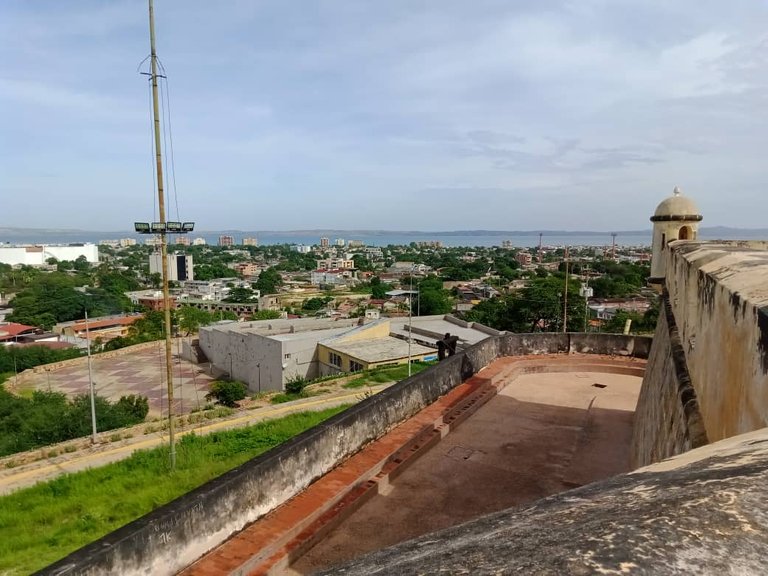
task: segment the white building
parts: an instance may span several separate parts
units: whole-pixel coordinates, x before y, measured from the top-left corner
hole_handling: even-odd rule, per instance
[[[168,281],[183,281],[194,280],[193,261],[193,256],[179,253],[167,254],[168,268]],[[160,252],[153,252],[149,257],[149,265],[150,273],[158,273],[162,274],[162,257]]]
[[[59,261],[74,261],[83,255],[89,263],[98,263],[98,246],[90,243],[63,245],[16,245],[0,247],[0,263],[15,265],[42,266],[46,264],[46,260],[53,258]]]
[[[205,239],[200,237],[196,238],[191,243],[196,246],[202,245],[206,245],[207,243]]]
[[[316,269],[319,270],[354,269],[355,265],[353,259],[341,258],[329,258],[325,259],[317,260],[317,265]]]
[[[306,254],[311,252],[312,251],[312,247],[307,245],[299,244],[301,245],[293,245],[292,248],[295,252]]]
[[[427,360],[437,356],[437,343],[447,332],[458,337],[459,348],[465,348],[484,339],[502,333],[485,326],[459,320],[450,316],[437,315],[408,318],[389,319],[370,322],[360,319],[325,319],[311,318],[270,320],[219,324],[200,328],[200,346],[210,362],[221,372],[246,383],[251,391],[282,390],[286,381],[298,376],[312,379],[325,374],[356,369],[349,364],[349,357],[358,359],[360,364],[369,365],[407,361],[408,341],[410,336],[412,357]],[[341,365],[326,362],[328,349],[345,358]],[[364,326],[376,330],[376,334],[363,334]]]

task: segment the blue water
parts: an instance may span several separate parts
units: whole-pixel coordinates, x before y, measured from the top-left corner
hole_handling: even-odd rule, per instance
[[[524,233],[499,233],[485,234],[447,233],[349,232],[340,231],[333,234],[326,234],[333,246],[336,237],[348,240],[360,240],[370,246],[406,245],[412,242],[437,241],[448,247],[467,246],[501,246],[503,241],[511,241],[513,247],[536,247],[539,242],[538,232]],[[0,243],[48,243],[97,242],[104,239],[135,238],[142,243],[145,237],[127,232],[32,231],[22,233],[18,232],[6,237],[0,236]],[[216,245],[220,234],[232,235],[238,245],[245,237],[256,237],[261,245],[286,244],[299,244],[312,245],[319,244],[321,234],[298,234],[248,231],[240,232],[204,232],[189,234],[190,239],[202,237],[211,245]],[[609,246],[612,242],[611,233],[576,233],[546,234],[542,238],[542,243],[547,246]],[[702,228],[700,239],[764,239],[766,234],[755,231],[733,229],[708,231]],[[615,239],[618,246],[649,246],[651,242],[651,229],[644,233],[619,233]]]

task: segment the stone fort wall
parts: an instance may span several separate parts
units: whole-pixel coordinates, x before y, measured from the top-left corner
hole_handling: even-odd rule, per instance
[[[635,433],[633,441],[633,461],[636,466],[646,465],[705,444],[768,426],[768,242],[755,241],[707,242],[679,241],[671,244],[667,256],[664,300],[637,409]]]
[[[174,574],[231,535],[299,493],[311,483],[366,444],[418,412],[501,356],[548,354],[588,353],[648,358],[651,338],[605,334],[542,334],[510,334],[489,338],[446,360],[365,400],[310,430],[68,556],[39,573],[61,576],[112,574]]]

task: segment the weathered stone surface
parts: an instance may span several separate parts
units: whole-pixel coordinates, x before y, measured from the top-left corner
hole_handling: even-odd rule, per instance
[[[676,242],[670,245],[665,282],[691,380],[696,392],[701,413],[709,440],[717,440],[768,426],[768,242],[756,241]]]
[[[374,553],[322,574],[364,575],[387,574],[532,574],[539,575],[636,574],[664,575],[683,574],[721,574],[765,575],[765,559],[768,554],[768,514],[764,506],[768,490],[768,428],[701,448],[642,469],[541,500],[529,507],[504,511]]]
[[[689,376],[686,361],[668,297],[666,291],[662,298],[661,307],[648,363],[636,410],[631,452],[632,468],[641,467],[704,445],[708,443],[695,392]]]

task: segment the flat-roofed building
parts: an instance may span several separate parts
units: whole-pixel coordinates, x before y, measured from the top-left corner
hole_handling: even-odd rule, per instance
[[[36,245],[20,245],[0,246],[0,263],[15,265],[42,266],[47,264],[47,260],[54,258],[59,261],[74,261],[83,256],[90,264],[99,262],[98,253],[98,245],[90,243],[74,243],[65,245],[42,244]]]
[[[363,318],[344,319],[310,318],[221,323],[199,329],[200,347],[212,364],[219,372],[246,383],[251,391],[281,390],[286,382],[295,377],[313,379],[326,374],[361,370],[382,365],[407,363],[409,335],[411,339],[411,360],[429,360],[437,358],[437,342],[447,333],[457,336],[459,348],[473,344],[500,332],[484,326],[446,316],[437,315],[411,318],[371,320]]]
[[[194,256],[176,252],[178,253],[167,254],[168,268],[168,277],[169,281],[181,282],[194,280],[193,257]],[[160,252],[153,252],[149,257],[149,265],[150,273],[162,273],[162,257]]]

